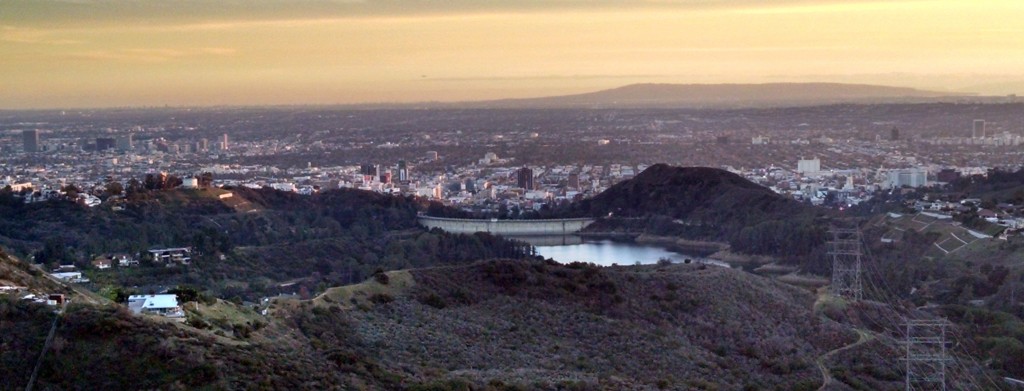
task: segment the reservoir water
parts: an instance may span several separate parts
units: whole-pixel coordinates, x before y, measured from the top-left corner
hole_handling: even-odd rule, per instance
[[[608,240],[583,240],[577,239],[573,241],[562,241],[569,244],[551,244],[558,241],[537,242],[535,245],[538,255],[549,258],[561,263],[580,262],[587,262],[604,266],[617,265],[650,264],[657,263],[659,259],[666,258],[676,263],[682,263],[689,259],[693,262],[711,264],[718,266],[730,267],[729,265],[720,261],[673,252],[658,246]]]

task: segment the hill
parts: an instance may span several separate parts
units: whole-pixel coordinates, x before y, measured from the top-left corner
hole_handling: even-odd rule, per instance
[[[658,163],[648,168],[632,179],[618,183],[591,199],[578,202],[573,212],[603,218],[587,229],[592,232],[629,232],[682,237],[692,239],[729,242],[736,251],[759,254],[797,256],[809,254],[823,241],[825,211],[784,197],[728,171],[704,167],[674,167]]]
[[[465,263],[492,257],[523,258],[529,251],[528,246],[486,234],[462,235],[427,231],[417,225],[416,214],[422,207],[415,199],[342,188],[307,196],[267,189],[236,188],[232,189],[178,189],[129,192],[126,197],[91,209],[63,199],[27,204],[9,194],[0,193],[0,244],[14,254],[52,268],[59,264],[75,263],[92,282],[90,288],[96,290],[138,286],[145,290],[188,283],[224,298],[240,297],[251,300],[281,292],[318,291],[322,286],[343,285],[363,280],[378,269],[391,270],[454,263]],[[169,267],[146,258],[146,250],[156,247],[192,247],[192,264]],[[92,270],[91,259],[110,254],[139,255],[141,266]]]
[[[468,104],[477,106],[512,108],[641,108],[758,107],[814,105],[848,103],[920,102],[956,98],[947,93],[899,87],[855,84],[827,83],[767,83],[763,84],[634,84],[612,89],[582,94],[525,99],[512,99]],[[964,97],[970,94],[957,94]]]
[[[7,386],[23,387],[52,323],[56,325],[53,341],[43,359],[37,387],[41,389],[89,388],[94,389],[290,389],[521,390],[781,389],[812,390],[831,378],[831,389],[863,388],[896,390],[902,383],[892,364],[901,353],[894,339],[857,319],[860,311],[889,311],[835,303],[823,314],[813,293],[734,269],[684,264],[615,267],[518,260],[490,260],[471,264],[382,272],[359,284],[332,288],[312,300],[274,299],[265,315],[230,302],[201,297],[183,306],[189,314],[187,323],[172,322],[160,317],[132,315],[121,305],[73,302],[60,314],[49,307],[0,294],[0,375]]]
[[[122,306],[74,304],[60,315],[54,345],[45,357],[37,385],[41,388],[128,388],[191,389],[275,388],[303,389],[492,389],[636,389],[753,388],[815,389],[822,379],[813,359],[857,339],[855,332],[817,315],[811,309],[815,297],[802,290],[733,270],[692,265],[610,268],[579,264],[569,266],[537,261],[497,260],[466,265],[389,272],[357,285],[337,288],[312,301],[277,301],[265,318],[223,301],[194,304],[202,309],[191,311],[215,324],[237,319],[233,332],[203,322],[175,323],[156,317],[131,315]],[[0,324],[7,348],[0,351],[6,384],[24,385],[54,314],[33,304],[0,297]]]
[[[368,310],[347,312],[351,343],[389,365],[403,365],[427,382],[461,380],[475,384],[533,384],[546,389],[562,384],[576,384],[578,389],[727,389],[752,388],[815,389],[822,379],[812,362],[816,356],[857,339],[852,332],[811,312],[814,296],[793,287],[734,270],[693,265],[601,268],[591,265],[498,260],[468,265],[411,270],[406,288],[380,300]],[[330,311],[342,303],[321,305]]]

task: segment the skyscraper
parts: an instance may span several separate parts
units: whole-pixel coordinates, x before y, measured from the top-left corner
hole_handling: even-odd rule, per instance
[[[95,139],[96,151],[104,151],[116,148],[116,142],[114,138],[110,137],[98,137]]]
[[[229,147],[228,140],[228,136],[225,132],[222,137],[223,137],[222,143],[221,148],[222,146],[222,150],[227,150]]]
[[[986,124],[985,120],[981,119],[975,119],[973,122],[973,129],[972,138],[984,138],[986,130]]]
[[[398,165],[398,179],[400,183],[404,183],[409,181],[409,174],[407,164],[405,160],[399,160]]]
[[[133,149],[133,136],[130,132],[129,134],[117,137],[116,142],[118,150],[123,151],[128,151]]]
[[[518,187],[528,190],[535,190],[534,183],[534,178],[532,169],[525,167],[521,167],[517,172],[517,180]]]
[[[899,130],[898,128],[894,127],[893,127],[890,132],[890,140],[894,141],[898,141],[900,137]]]
[[[369,164],[362,164],[360,167],[360,174],[366,176],[379,176],[378,168],[376,165],[367,163]]]
[[[38,130],[24,130],[22,134],[23,136],[23,142],[24,152],[29,153],[39,152],[39,137]]]

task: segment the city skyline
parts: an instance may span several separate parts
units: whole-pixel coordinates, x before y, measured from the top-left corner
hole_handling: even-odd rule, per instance
[[[977,3],[951,0],[822,2],[798,1],[563,1],[487,2],[331,1],[327,0],[231,2],[195,0],[169,5],[158,2],[81,0],[77,1],[11,1],[0,4],[0,87],[0,109],[150,106],[401,103],[535,97],[587,92],[635,83],[709,83],[840,82],[903,86],[942,91],[1009,95],[1024,86],[1024,44],[1015,38],[1023,31],[1016,21],[1024,12],[1024,4],[1008,1]]]

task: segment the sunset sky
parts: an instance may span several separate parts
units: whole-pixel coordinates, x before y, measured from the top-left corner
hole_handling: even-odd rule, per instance
[[[0,109],[114,106],[308,104],[475,100],[579,93],[634,83],[723,83],[825,81],[897,85],[939,90],[1006,94],[1024,86],[1024,0],[953,1],[943,0],[898,1],[558,0],[180,0],[0,0]]]

